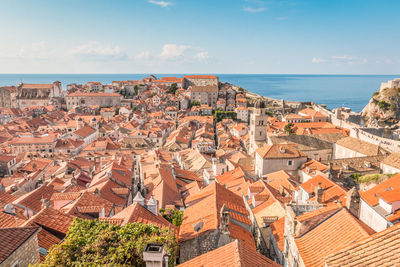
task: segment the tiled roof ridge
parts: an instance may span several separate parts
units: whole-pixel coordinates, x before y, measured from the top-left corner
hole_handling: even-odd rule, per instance
[[[337,214],[344,209],[344,207],[340,207],[342,208],[339,208],[331,214],[325,218],[319,223],[315,225],[308,229],[309,230],[305,232],[300,235],[295,237],[296,238],[300,238],[306,235],[312,231],[328,221],[331,218],[335,215]]]
[[[354,249],[358,250],[362,250],[371,245],[366,244],[375,239],[380,239],[384,238],[386,234],[393,232],[399,234],[400,234],[400,224],[397,224],[393,226],[369,236],[362,239],[356,242],[347,245],[336,251],[325,257],[325,261],[327,264],[330,262],[337,260],[340,255],[340,254],[344,253],[348,250]]]
[[[234,244],[234,248],[235,252],[233,256],[236,259],[234,260],[238,265],[239,266],[245,266],[245,262],[244,261],[240,255],[243,253],[244,253],[244,249],[242,245],[241,244],[238,239],[235,239]]]
[[[27,239],[28,239],[34,234],[40,230],[40,227],[36,226],[29,226],[25,227],[20,227],[4,228],[0,228],[0,232],[3,231],[17,231],[28,230],[32,230],[32,232],[17,246],[9,253],[8,252],[8,256],[9,256],[15,252],[20,246],[24,244]],[[6,258],[0,262],[0,264],[4,262],[7,258]],[[17,242],[16,240],[15,242]],[[16,233],[15,234],[16,236]]]

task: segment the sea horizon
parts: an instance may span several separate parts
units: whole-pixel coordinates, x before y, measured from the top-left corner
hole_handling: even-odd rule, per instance
[[[392,74],[260,74],[208,73],[204,73],[205,74],[218,76],[221,82],[227,82],[243,88],[253,93],[277,99],[283,99],[287,101],[311,101],[320,104],[326,104],[328,108],[349,107],[356,112],[360,112],[370,99],[372,93],[380,89],[380,83],[400,77],[400,75]],[[16,85],[21,82],[30,83],[50,83],[59,80],[62,84],[64,90],[67,84],[73,83],[84,84],[90,81],[97,81],[105,84],[109,84],[114,80],[136,80],[141,79],[150,75],[161,76],[175,76],[180,77],[193,74],[198,75],[203,73],[44,73],[40,74],[34,73],[2,73],[0,76],[0,86],[5,86]]]

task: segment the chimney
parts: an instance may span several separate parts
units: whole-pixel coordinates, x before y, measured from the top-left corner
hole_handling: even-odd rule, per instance
[[[14,215],[16,214],[14,206],[10,203],[9,203],[5,205],[3,211],[5,213],[9,214]]]
[[[225,233],[229,233],[228,227],[229,225],[229,212],[224,210],[227,208],[226,207],[224,203],[220,211],[221,224],[220,227],[221,232],[225,234]]]
[[[346,194],[346,207],[350,213],[351,212],[355,217],[359,218],[360,206],[360,196],[358,191],[356,187],[355,186],[349,190]]]
[[[315,189],[315,196],[318,203],[322,203],[322,195],[324,190],[323,190],[321,186],[321,182],[319,182],[317,187]]]
[[[293,229],[294,227],[293,232],[295,236],[297,236],[301,235],[302,222],[301,224],[295,216],[293,223]]]
[[[94,194],[100,196],[100,193],[98,188],[97,187],[94,191]]]
[[[144,199],[141,193],[139,192],[138,191],[135,197],[134,196],[133,202],[136,202],[143,206],[144,206]]]
[[[330,161],[328,164],[328,168],[327,173],[328,171],[327,175],[328,173],[328,178],[331,179],[332,179],[332,164]]]
[[[146,208],[155,215],[157,216],[158,214],[158,201],[153,198],[155,197],[151,196],[147,203]]]
[[[166,249],[165,249],[163,244],[155,243],[148,243],[145,248],[143,252],[143,259],[146,265],[146,267],[161,267],[168,266],[168,259],[169,255],[167,253]]]
[[[50,208],[50,201],[47,199],[42,198],[41,200],[42,204],[42,209],[46,208]]]

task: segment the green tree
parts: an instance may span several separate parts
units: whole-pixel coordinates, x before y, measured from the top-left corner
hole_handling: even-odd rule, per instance
[[[178,88],[177,84],[175,83],[171,84],[171,85],[168,90],[168,93],[171,94],[175,94],[175,93]]]
[[[378,107],[379,105],[380,109],[384,110],[388,110],[387,109],[389,105],[389,104],[382,100],[378,102]]]
[[[118,226],[96,220],[89,220],[75,219],[62,243],[56,245],[51,248],[42,266],[145,266],[142,256],[142,254],[147,243],[160,243],[165,244],[169,254],[171,255],[169,259],[169,266],[174,266],[175,260],[175,253],[177,246],[174,233],[166,228],[162,229],[156,226],[139,223],[134,223],[123,226]]]
[[[295,133],[293,128],[294,124],[293,123],[289,123],[285,125],[284,128],[284,132],[289,135],[294,135]]]
[[[160,212],[163,217],[171,223],[177,227],[181,225],[183,220],[183,211],[175,209],[160,209]]]
[[[115,110],[115,115],[119,115],[119,109],[121,108],[117,107]]]
[[[199,101],[193,100],[195,101],[191,101],[191,106],[200,106],[200,101]]]
[[[214,119],[218,122],[222,121],[224,119],[231,119],[235,121],[236,121],[237,117],[237,113],[233,111],[222,111],[216,110],[214,113]]]
[[[138,86],[136,85],[135,84],[134,89],[135,95],[138,95]]]

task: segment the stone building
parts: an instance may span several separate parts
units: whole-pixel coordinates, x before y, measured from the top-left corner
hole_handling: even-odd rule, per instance
[[[0,228],[0,266],[10,266],[14,267],[19,266],[28,266],[32,264],[39,263],[40,258],[39,255],[38,237],[37,235],[40,228],[38,227],[21,227],[19,228]]]
[[[14,171],[15,171],[17,166],[16,157],[11,155],[0,155],[0,177],[3,177],[7,175],[13,175]]]
[[[267,134],[267,130],[266,126],[267,122],[267,115],[265,115],[265,104],[262,100],[258,100],[255,104],[253,112],[251,115],[250,124],[250,142],[249,153],[252,154],[260,147],[264,146],[266,144]]]
[[[184,262],[225,245],[236,239],[246,243],[255,249],[255,241],[251,232],[253,227],[244,203],[242,198],[218,183],[214,182],[197,193],[186,198],[186,203],[187,207],[184,212],[183,221],[179,231],[180,255],[180,263]]]
[[[378,145],[372,144],[349,136],[339,140],[333,145],[333,158],[336,159],[346,158],[361,157],[380,155],[384,155],[388,153]]]
[[[237,115],[237,119],[243,122],[247,123],[248,121],[249,113],[247,107],[237,107],[235,110],[235,111]]]
[[[16,107],[16,102],[17,88],[14,86],[8,86],[6,87],[0,87],[0,107],[3,107],[12,108]]]
[[[216,106],[217,101],[218,97],[218,86],[212,85],[208,85],[206,86],[191,86],[189,87],[191,102],[196,101],[200,102],[200,105],[215,106]]]
[[[11,150],[13,154],[28,153],[27,157],[38,157],[36,156],[45,157],[52,157],[53,155],[56,142],[56,136],[52,135],[45,136],[37,137],[32,136],[26,137],[18,137],[12,140],[9,144],[11,146]]]
[[[120,105],[122,97],[119,93],[98,93],[92,92],[94,93],[82,92],[75,92],[66,96],[67,109],[71,109],[77,107],[88,107],[94,105],[101,107],[110,106]]]
[[[45,106],[50,105],[53,98],[57,98],[62,96],[62,87],[61,82],[57,81],[51,84],[28,84],[20,83],[17,87],[16,103],[16,107],[23,109],[24,108],[39,106]]]
[[[256,174],[260,177],[266,174],[282,170],[292,173],[296,172],[301,165],[307,161],[307,157],[306,154],[296,148],[296,145],[290,144],[277,144],[275,145],[268,145],[260,148],[256,150],[255,163],[255,170]]]
[[[190,86],[218,86],[219,82],[219,78],[217,76],[213,75],[185,75],[183,81],[183,86],[184,88],[188,88]]]

